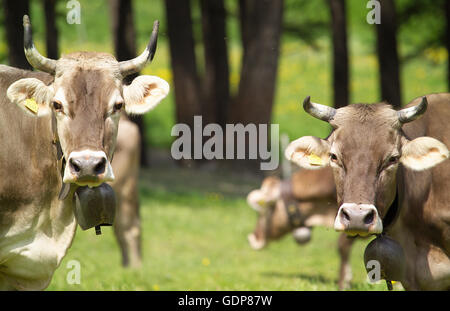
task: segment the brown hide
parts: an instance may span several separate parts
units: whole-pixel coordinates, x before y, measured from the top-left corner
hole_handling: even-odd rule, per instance
[[[141,231],[139,209],[138,184],[140,147],[140,134],[137,126],[133,123],[123,114],[120,119],[115,154],[112,162],[112,166],[116,176],[116,180],[111,184],[116,193],[117,203],[116,216],[114,226],[115,235],[121,249],[122,257],[122,263],[124,266],[139,267],[141,264]]]

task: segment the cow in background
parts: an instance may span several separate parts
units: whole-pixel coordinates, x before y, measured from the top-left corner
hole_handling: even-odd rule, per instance
[[[139,130],[136,124],[130,121],[126,115],[122,114],[120,118],[117,139],[116,150],[112,162],[112,166],[116,177],[115,181],[110,183],[114,190],[116,195],[117,204],[116,209],[116,215],[114,223],[114,233],[121,249],[122,261],[122,266],[140,267],[142,259],[141,244],[141,230],[139,210],[138,184],[140,159],[140,135]]]
[[[337,210],[335,186],[331,169],[326,168],[319,170],[298,170],[288,179],[284,180],[271,176],[264,179],[260,188],[249,193],[247,200],[250,206],[258,212],[258,218],[255,230],[247,237],[252,248],[256,250],[262,249],[271,241],[276,241],[290,232],[298,244],[308,243],[311,239],[312,227],[317,226],[333,227],[334,220]],[[351,249],[354,239],[347,238],[346,234],[340,234],[338,241],[338,251],[341,259],[338,286],[341,290],[348,287],[352,277],[349,260]]]

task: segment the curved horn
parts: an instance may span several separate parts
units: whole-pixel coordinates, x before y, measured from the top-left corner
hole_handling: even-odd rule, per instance
[[[123,77],[125,77],[131,74],[141,71],[147,62],[148,61],[153,59],[156,49],[157,45],[157,41],[159,26],[159,22],[157,19],[154,23],[153,28],[149,43],[143,53],[135,58],[130,60],[120,62],[119,65],[120,71]]]
[[[334,116],[336,113],[336,109],[331,107],[315,103],[310,102],[310,96],[307,96],[303,102],[303,107],[305,111],[314,117],[327,122],[331,120]]]
[[[25,55],[27,59],[31,66],[39,70],[49,73],[53,75],[55,74],[56,66],[56,60],[50,59],[43,56],[38,52],[34,45],[32,37],[32,32],[30,20],[27,14],[23,16],[24,36],[24,49]]]
[[[425,95],[422,99],[421,103],[412,107],[402,109],[402,110],[397,111],[398,119],[400,123],[407,123],[412,121],[418,118],[423,114],[424,114],[427,108],[428,103],[426,98]]]

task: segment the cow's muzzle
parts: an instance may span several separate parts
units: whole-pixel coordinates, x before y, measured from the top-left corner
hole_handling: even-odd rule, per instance
[[[382,221],[375,206],[370,204],[343,203],[339,209],[334,225],[334,229],[352,236],[359,235],[363,236],[382,233],[383,228]]]
[[[251,208],[259,213],[263,212],[266,205],[266,199],[263,193],[258,189],[259,190],[254,190],[249,193],[247,197],[247,202]]]
[[[114,176],[111,165],[103,151],[97,151],[86,150],[80,151],[71,152],[68,158],[64,173],[63,182],[66,183],[74,183],[83,186],[95,187],[105,182],[114,181]]]
[[[248,235],[248,241],[252,249],[256,250],[260,250],[264,248],[265,247],[267,243],[266,243],[265,239],[258,239],[256,235],[257,234],[252,233]]]

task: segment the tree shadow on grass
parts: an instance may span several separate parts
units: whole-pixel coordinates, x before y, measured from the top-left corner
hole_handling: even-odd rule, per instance
[[[262,276],[272,278],[281,278],[298,279],[306,281],[313,283],[319,283],[325,285],[334,285],[336,290],[338,290],[338,280],[333,278],[333,279],[325,277],[325,276],[317,274],[293,273],[286,273],[275,271],[265,272],[261,273]],[[349,286],[343,290],[346,291],[359,291],[376,290],[380,291],[385,290],[384,282],[382,286],[374,287],[368,287],[363,284],[358,283],[350,282]],[[401,285],[397,285],[395,290],[402,290]]]
[[[328,285],[332,284],[337,286],[337,280],[328,278],[322,275],[316,274],[294,273],[286,273],[280,272],[273,271],[269,272],[264,272],[260,274],[265,277],[282,278],[299,279],[315,283],[319,283]]]

